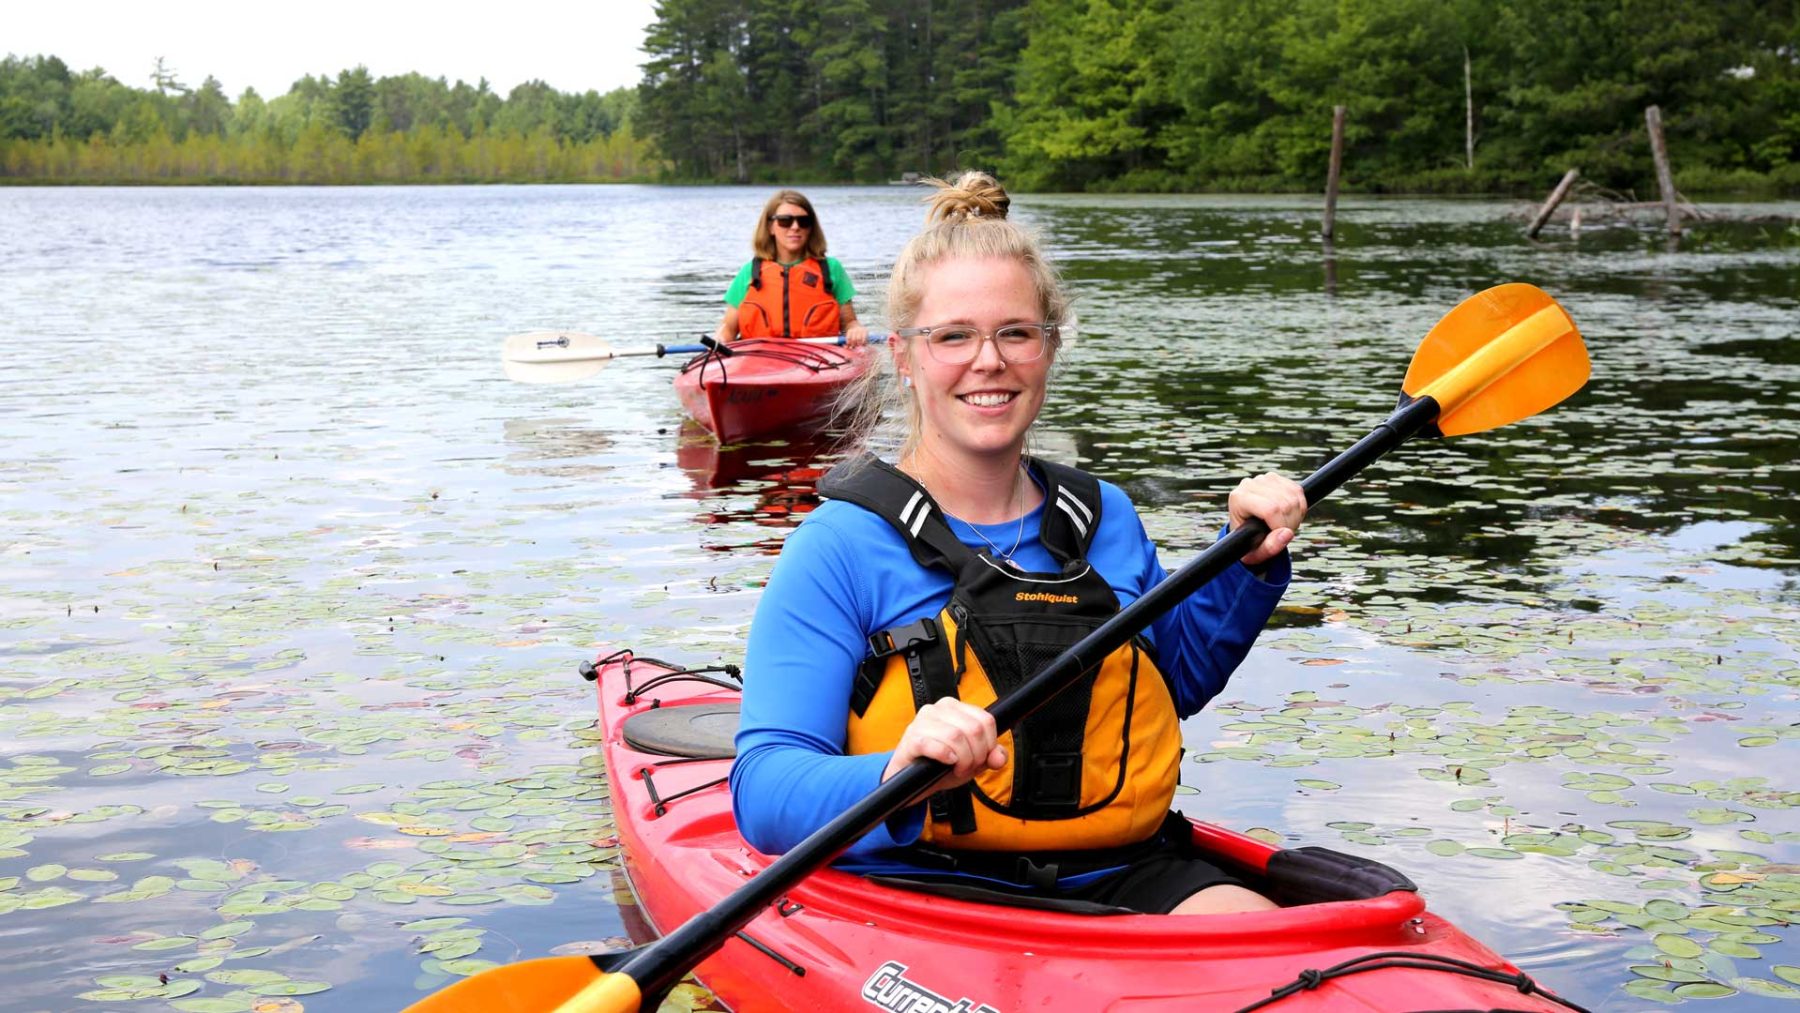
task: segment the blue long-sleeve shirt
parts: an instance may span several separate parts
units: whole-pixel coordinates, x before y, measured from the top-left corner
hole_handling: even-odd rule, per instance
[[[731,776],[734,814],[745,839],[763,853],[783,853],[876,788],[892,753],[845,755],[851,686],[870,634],[939,613],[949,600],[954,579],[948,572],[920,567],[897,532],[878,515],[846,501],[827,501],[789,535],[756,611],[747,643],[742,713]],[[1272,612],[1290,578],[1289,558],[1284,551],[1260,579],[1236,564],[1157,621],[1146,632],[1160,669],[1172,681],[1177,709],[1183,717],[1193,714],[1222,689]],[[1121,488],[1101,481],[1101,519],[1086,558],[1116,592],[1123,608],[1167,576],[1133,506]],[[915,869],[888,851],[916,842],[922,832],[925,806],[911,806],[854,844],[836,863],[852,872],[902,874]],[[1061,569],[1038,539],[1042,506],[1017,521],[977,526],[952,518],[951,531],[973,549],[1018,547],[1011,557],[1028,572]]]

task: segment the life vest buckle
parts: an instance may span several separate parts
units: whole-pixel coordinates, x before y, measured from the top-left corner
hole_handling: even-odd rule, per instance
[[[909,655],[918,653],[925,646],[936,643],[939,639],[938,626],[932,617],[924,617],[912,623],[871,634],[868,639],[872,660],[882,661],[896,654]]]
[[[1040,891],[1055,890],[1059,880],[1059,866],[1055,861],[1039,865],[1029,857],[1022,855],[1016,858],[1013,873],[1013,881],[1019,884]]]
[[[924,617],[914,622],[874,633],[867,638],[871,654],[859,664],[858,674],[853,684],[850,705],[853,712],[860,716],[865,713],[881,682],[888,658],[897,655],[907,658],[909,673],[916,683],[923,671],[918,661],[921,653],[940,640],[939,627],[932,617]]]

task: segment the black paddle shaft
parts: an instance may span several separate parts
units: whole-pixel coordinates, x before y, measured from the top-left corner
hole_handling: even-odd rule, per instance
[[[627,959],[606,969],[630,975],[638,984],[646,1012],[656,1010],[662,996],[692,968],[808,874],[830,862],[840,852],[921,795],[951,768],[947,764],[920,756],[849,809],[808,837],[732,894],[654,944],[631,952]],[[1002,734],[1095,668],[1103,659],[1249,552],[1270,531],[1266,524],[1253,517],[1079,641],[1007,696],[989,707]],[[1440,412],[1435,400],[1425,397],[1403,402],[1379,427],[1301,482],[1309,507],[1336,490],[1342,483],[1408,439],[1432,428]]]

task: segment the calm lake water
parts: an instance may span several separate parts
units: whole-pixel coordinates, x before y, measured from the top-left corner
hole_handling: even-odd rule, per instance
[[[575,386],[526,386],[503,379],[497,353],[506,333],[561,326],[641,345],[709,330],[765,190],[493,187],[392,189],[0,189],[0,520],[0,954],[18,969],[0,1007],[64,1010],[123,1003],[194,1010],[392,1009],[488,962],[593,948],[625,935],[587,687],[574,666],[609,644],[685,661],[733,660],[780,542],[831,449],[806,442],[721,450],[682,422],[667,361],[629,360]],[[1024,197],[1016,213],[1039,229],[1079,295],[1080,335],[1060,365],[1039,446],[1122,483],[1174,567],[1210,542],[1237,477],[1269,468],[1301,476],[1385,416],[1417,340],[1465,294],[1506,280],[1535,282],[1562,300],[1587,337],[1595,379],[1570,402],[1513,428],[1398,452],[1318,510],[1302,534],[1285,609],[1220,700],[1188,725],[1183,808],[1221,823],[1378,858],[1417,879],[1433,907],[1578,1003],[1613,1011],[1719,995],[1731,1009],[1790,1008],[1800,988],[1800,548],[1800,203],[1735,209],[1786,220],[1702,224],[1673,249],[1654,230],[1620,225],[1524,241],[1502,202],[1347,199],[1334,250],[1321,249],[1314,198]],[[921,220],[917,192],[893,186],[813,192],[864,317],[881,320],[883,271]]]

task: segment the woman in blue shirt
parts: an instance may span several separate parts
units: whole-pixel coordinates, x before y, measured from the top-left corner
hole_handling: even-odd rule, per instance
[[[1098,831],[1106,846],[1092,847],[1101,805],[1009,809],[1010,743],[1021,767],[1031,746],[1017,735],[1000,737],[959,661],[960,689],[903,706],[904,719],[870,731],[870,696],[887,708],[870,679],[905,682],[905,669],[869,665],[872,644],[903,628],[966,638],[981,620],[955,611],[966,584],[987,574],[1017,582],[1019,602],[1075,600],[1040,590],[1088,569],[1123,607],[1166,576],[1129,498],[1114,484],[1089,480],[1086,498],[1068,492],[1071,473],[1024,457],[1026,434],[1041,409],[1067,306],[1059,281],[1030,236],[1005,219],[1009,198],[991,176],[970,172],[935,193],[927,227],[901,254],[889,290],[896,382],[873,379],[864,418],[880,418],[880,384],[902,400],[908,435],[893,465],[861,464],[897,484],[907,512],[884,516],[855,494],[828,500],[789,536],[756,612],[747,646],[742,717],[731,779],[735,814],[746,840],[765,853],[784,852],[921,755],[951,767],[931,793],[850,847],[838,865],[856,872],[959,877],[1004,892],[1034,892],[1151,912],[1194,913],[1252,910],[1273,905],[1190,852],[1181,831],[1160,825],[1178,771],[1179,717],[1194,713],[1222,688],[1268,618],[1290,578],[1287,548],[1306,511],[1299,485],[1272,473],[1243,481],[1229,496],[1229,525],[1260,517],[1271,533],[1235,567],[1151,625],[1141,639],[1166,682],[1146,678],[1169,714],[1130,744],[1139,766],[1117,780],[1146,780],[1137,795],[1161,812],[1129,812]],[[1100,756],[1127,752],[1091,733],[1121,708],[1103,674],[1094,684],[1076,777]],[[920,538],[929,513],[953,541],[945,551],[975,560],[962,568],[921,565]],[[979,800],[957,816],[943,800],[973,793]],[[1054,782],[1056,756],[1032,757]],[[1066,835],[1081,848],[1041,847]],[[1085,543],[1071,560],[1068,531]],[[1135,652],[1127,664],[1140,693]],[[1008,849],[1012,838],[1037,845]]]

